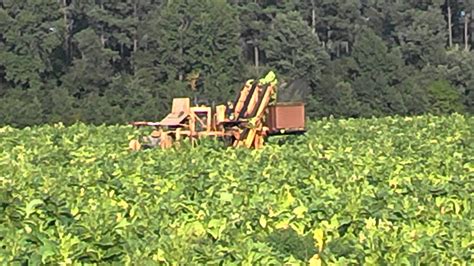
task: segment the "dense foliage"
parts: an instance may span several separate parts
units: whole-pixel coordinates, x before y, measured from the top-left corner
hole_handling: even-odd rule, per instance
[[[56,122],[119,123],[137,119],[158,119],[168,112],[172,97],[189,95],[195,102],[222,103],[232,99],[246,79],[257,77],[271,68],[277,72],[283,90],[296,90],[300,93],[286,93],[290,100],[305,99],[310,116],[364,117],[390,115],[448,114],[453,112],[472,113],[474,109],[474,55],[471,48],[474,37],[473,1],[460,0],[395,1],[391,0],[158,0],[22,0],[1,0],[0,5],[0,124],[19,126]]]
[[[474,218],[474,164],[473,117],[456,115],[442,117],[424,116],[410,118],[392,117],[373,119],[323,120],[311,123],[308,135],[297,138],[276,139],[262,150],[226,149],[212,143],[205,143],[193,149],[184,144],[180,148],[166,151],[154,150],[133,153],[127,152],[127,137],[135,134],[131,128],[112,126],[87,126],[80,123],[67,128],[60,125],[17,129],[6,127],[0,129],[0,264],[51,264],[76,262],[89,263],[138,262],[148,265],[161,262],[185,264],[243,264],[247,265],[293,263],[366,264],[374,265],[397,264],[421,264],[464,265],[474,260]]]

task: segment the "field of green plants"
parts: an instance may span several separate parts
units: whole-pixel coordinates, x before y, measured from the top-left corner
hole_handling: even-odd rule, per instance
[[[467,265],[474,260],[474,142],[471,134],[474,130],[474,117],[453,115],[445,117],[430,116],[343,120],[322,120],[310,123],[306,136],[275,139],[262,150],[231,149],[209,142],[192,149],[186,145],[168,151],[150,150],[134,153],[127,151],[128,141],[135,132],[130,127],[76,125],[68,127],[57,125],[20,129],[0,128],[0,265],[32,264],[87,264],[194,265],[198,264],[253,265],[271,264],[312,265],[388,264]]]

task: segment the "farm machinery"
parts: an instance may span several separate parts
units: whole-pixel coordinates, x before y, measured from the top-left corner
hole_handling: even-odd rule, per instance
[[[234,102],[230,102],[224,105],[210,106],[201,105],[191,106],[190,98],[177,98],[173,99],[171,112],[160,121],[156,122],[139,121],[130,123],[133,127],[152,127],[153,130],[150,135],[131,140],[128,147],[135,151],[147,148],[159,148],[166,149],[183,140],[187,139],[194,143],[197,139],[214,137],[224,141],[227,145],[235,147],[260,148],[264,145],[265,139],[271,136],[277,135],[300,134],[305,132],[305,117],[304,102],[278,102],[276,97],[278,82],[274,73],[270,71],[264,78],[257,80],[251,79],[247,81],[239,92]]]

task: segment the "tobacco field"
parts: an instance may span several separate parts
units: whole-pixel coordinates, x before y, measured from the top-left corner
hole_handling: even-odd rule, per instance
[[[310,122],[305,136],[272,139],[263,150],[252,150],[225,148],[210,141],[194,148],[184,145],[172,150],[149,150],[133,153],[126,149],[135,129],[125,126],[55,125],[18,129],[8,127],[0,128],[0,265],[74,264],[193,265],[199,264],[224,265],[347,265],[356,264],[379,265],[467,265],[474,260],[474,142],[472,137],[474,117],[455,115],[441,117],[429,116],[339,120],[327,119]]]

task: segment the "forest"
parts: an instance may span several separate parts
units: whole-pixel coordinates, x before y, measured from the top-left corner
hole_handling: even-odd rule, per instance
[[[316,119],[326,117],[351,117],[412,116],[428,113],[439,115],[454,113],[472,114],[474,110],[474,0],[214,0],[0,0],[0,124],[17,127],[60,122],[71,124],[80,121],[92,124],[114,124],[137,120],[156,120],[167,114],[173,97],[191,97],[196,104],[218,104],[233,100],[245,81],[250,78],[257,78],[270,69],[278,73],[279,95],[283,100],[305,101],[308,118]]]

